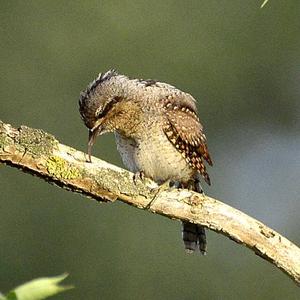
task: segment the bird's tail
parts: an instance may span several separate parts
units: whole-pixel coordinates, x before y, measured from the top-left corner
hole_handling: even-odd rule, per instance
[[[183,222],[182,225],[183,225],[182,232],[182,236],[185,248],[188,253],[191,253],[198,249],[199,249],[202,254],[205,255],[207,246],[206,239],[206,235],[204,227],[200,225],[186,222]]]
[[[182,222],[182,237],[186,251],[189,253],[193,253],[195,250],[199,249],[202,254],[205,255],[206,253],[207,246],[205,228],[199,224],[195,224],[187,222]],[[203,193],[202,187],[201,187],[199,179],[199,175],[194,181],[189,183],[188,188],[200,193]]]

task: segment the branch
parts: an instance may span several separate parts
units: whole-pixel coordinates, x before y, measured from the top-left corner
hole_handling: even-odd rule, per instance
[[[59,143],[53,136],[39,129],[34,129],[23,126],[17,129],[0,121],[0,162],[40,177],[63,188],[86,195],[100,201],[112,201],[119,200],[133,206],[174,219],[200,224],[210,229],[223,234],[236,242],[244,245],[266,260],[272,263],[284,272],[298,284],[300,284],[300,249],[284,237],[262,223],[239,211],[215,199],[189,190],[177,189],[158,188],[157,184],[150,180],[134,182],[132,173],[94,157],[92,163],[86,162],[86,157],[84,153]]]

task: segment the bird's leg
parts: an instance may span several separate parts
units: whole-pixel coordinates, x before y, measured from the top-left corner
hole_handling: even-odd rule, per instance
[[[197,177],[194,181],[194,183],[195,191],[204,195],[204,191],[203,190],[199,179]]]

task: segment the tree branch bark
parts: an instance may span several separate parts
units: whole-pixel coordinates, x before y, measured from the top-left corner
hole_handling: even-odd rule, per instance
[[[200,224],[210,229],[223,234],[236,242],[244,245],[266,260],[272,263],[284,272],[299,285],[300,281],[300,249],[284,237],[270,228],[240,211],[212,198],[189,190],[160,188],[153,181],[149,180],[134,182],[132,173],[101,160],[93,157],[93,163],[88,163],[84,153],[59,143],[53,136],[39,129],[34,129],[23,126],[17,129],[0,121],[0,162],[40,177],[63,188],[86,195],[100,201],[112,201],[119,200],[133,206],[174,219]]]

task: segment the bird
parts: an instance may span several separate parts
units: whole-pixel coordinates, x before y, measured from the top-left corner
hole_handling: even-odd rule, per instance
[[[201,177],[209,186],[211,183],[204,161],[211,166],[213,165],[208,149],[206,137],[199,119],[195,99],[189,94],[169,84],[150,79],[131,79],[125,75],[121,75],[116,70],[112,69],[97,76],[79,96],[79,111],[82,119],[89,131],[88,148],[88,161],[91,161],[92,148],[97,136],[111,132],[115,135],[117,149],[125,166],[132,172],[149,178],[161,185],[167,182],[172,186],[203,192],[200,182]],[[205,255],[207,247],[205,230],[203,226],[183,221],[182,237],[186,251],[190,253],[198,250]]]

